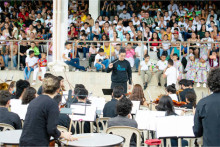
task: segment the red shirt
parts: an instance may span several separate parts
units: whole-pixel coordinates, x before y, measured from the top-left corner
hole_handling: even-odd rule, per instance
[[[18,17],[23,19],[23,22],[25,22],[25,16],[29,17],[27,16],[29,16],[28,11],[27,13],[26,11],[24,16],[22,13],[21,11],[18,15]]]
[[[154,46],[158,46],[162,43],[151,43],[150,47],[151,45],[151,47]],[[149,39],[149,41],[153,41],[153,39]],[[160,39],[157,41],[162,41]]]
[[[40,67],[46,67],[47,65],[47,60],[45,59],[38,59],[38,63],[40,64]]]

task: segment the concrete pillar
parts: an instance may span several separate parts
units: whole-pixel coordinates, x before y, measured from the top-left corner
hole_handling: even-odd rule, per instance
[[[89,0],[89,14],[91,14],[91,15],[94,20],[95,21],[98,17],[100,14],[100,0]]]

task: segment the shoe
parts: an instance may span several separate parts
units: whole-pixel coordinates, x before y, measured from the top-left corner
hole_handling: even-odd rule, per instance
[[[205,84],[204,82],[203,87],[206,88],[206,83]]]
[[[158,83],[158,86],[161,86],[161,83]]]
[[[200,83],[197,83],[196,87],[200,87],[201,86]]]
[[[83,58],[82,61],[85,61],[86,59],[87,58]]]
[[[138,69],[136,69],[135,72],[138,72]]]
[[[35,81],[34,83],[33,81],[32,86],[36,85]]]
[[[167,87],[167,84],[164,84],[164,87]]]
[[[144,90],[148,87],[148,83],[146,82],[144,86]]]
[[[79,72],[79,69],[76,69],[75,72]]]

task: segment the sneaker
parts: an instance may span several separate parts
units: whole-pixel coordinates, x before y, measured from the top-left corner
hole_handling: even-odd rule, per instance
[[[87,58],[83,58],[82,61],[85,61],[86,59]]]
[[[200,87],[201,86],[200,83],[197,83],[196,87]]]
[[[76,69],[75,72],[79,72],[79,69]]]
[[[148,85],[147,81],[144,86],[144,91],[147,87]]]
[[[32,86],[37,84],[34,82],[33,81]]]
[[[138,72],[138,69],[136,69],[135,72]]]
[[[161,83],[158,83],[158,86],[161,86]]]
[[[205,84],[204,82],[203,87],[206,88],[206,83]]]

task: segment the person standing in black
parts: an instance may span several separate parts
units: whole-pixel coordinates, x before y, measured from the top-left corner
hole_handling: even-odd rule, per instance
[[[124,89],[124,93],[127,93],[127,81],[129,81],[129,89],[131,89],[132,79],[132,72],[130,64],[127,60],[125,60],[126,53],[125,49],[121,49],[119,52],[119,58],[115,60],[111,63],[110,62],[109,66],[107,70],[107,73],[110,73],[112,71],[111,81],[112,81],[111,85],[111,89],[115,89],[113,88],[117,86],[122,86]]]
[[[220,93],[220,68],[218,68],[211,71],[208,77],[207,82],[209,88],[213,93],[210,95],[206,97],[201,99],[198,103],[196,107],[196,110],[194,118],[194,124],[193,129],[195,136],[195,137],[199,137],[203,136],[203,146],[220,146],[220,124],[219,126],[220,120]]]
[[[59,110],[58,105],[53,99],[55,95],[59,92],[60,86],[60,82],[58,78],[54,76],[53,77],[45,78],[42,85],[43,89],[43,94],[39,96],[30,102],[25,119],[23,128],[20,140],[20,145],[18,146],[49,146],[49,144],[51,136],[55,139],[62,138],[72,141],[76,139],[72,137],[70,132],[60,132],[57,128],[57,126],[59,118]]]

